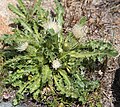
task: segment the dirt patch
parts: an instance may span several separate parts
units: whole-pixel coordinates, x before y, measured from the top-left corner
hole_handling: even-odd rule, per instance
[[[0,8],[1,6],[0,11],[0,35],[5,34],[11,34],[12,32],[11,33],[11,28],[9,26],[10,22],[11,24],[11,19],[14,18],[15,15],[8,9],[8,4],[10,3],[11,4],[15,4],[13,5],[17,4],[16,0],[1,0],[0,3]]]
[[[0,17],[0,35],[5,34],[12,34],[11,27],[10,29],[9,24],[8,26],[6,20],[8,19],[6,19],[1,16]]]

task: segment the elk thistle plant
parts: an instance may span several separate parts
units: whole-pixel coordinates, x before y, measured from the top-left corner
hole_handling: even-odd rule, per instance
[[[88,102],[90,93],[94,91],[99,88],[99,80],[90,80],[86,77],[84,72],[86,63],[85,65],[84,59],[87,59],[88,63],[91,60],[96,61],[97,58],[100,62],[105,56],[112,57],[117,55],[116,51],[110,43],[106,43],[102,41],[88,41],[84,43],[79,43],[76,39],[72,32],[68,32],[67,36],[64,36],[62,25],[64,24],[63,16],[64,14],[64,10],[60,3],[56,0],[55,0],[56,6],[55,12],[55,16],[52,17],[51,13],[44,10],[40,5],[42,0],[38,0],[34,6],[28,9],[22,1],[23,0],[18,0],[18,7],[12,6],[14,5],[9,4],[9,9],[15,13],[18,17],[14,18],[14,23],[17,27],[13,29],[14,34],[6,34],[0,37],[0,41],[3,45],[3,49],[1,51],[1,56],[4,60],[1,70],[8,73],[8,77],[4,81],[6,85],[13,87],[16,91],[16,96],[13,101],[13,105],[16,105],[25,98],[26,94],[29,100],[29,97],[38,102],[44,102],[47,106],[57,107],[59,104],[64,105],[69,105],[76,101],[83,105]],[[50,97],[52,97],[52,102],[48,99]]]

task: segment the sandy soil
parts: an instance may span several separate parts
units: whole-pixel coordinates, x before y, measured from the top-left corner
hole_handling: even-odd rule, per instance
[[[16,0],[1,0],[0,3],[0,35],[7,33],[9,34],[13,32],[11,32],[11,27],[10,29],[9,24],[11,23],[11,19],[15,16],[14,15],[8,8],[8,4],[10,3],[15,5],[17,3]]]

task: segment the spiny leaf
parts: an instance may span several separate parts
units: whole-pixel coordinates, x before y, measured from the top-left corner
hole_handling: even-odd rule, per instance
[[[32,93],[37,90],[40,86],[41,85],[40,82],[40,77],[36,77],[38,78],[34,77],[35,78],[34,81],[32,82],[31,83],[28,87],[30,89],[30,93]]]
[[[51,75],[52,77],[52,72],[49,67],[48,65],[44,65],[42,68],[42,83],[46,83],[49,79],[50,81]]]
[[[34,7],[32,7],[32,11],[31,16],[35,15],[33,14],[36,13],[36,10],[37,12],[40,7],[41,1],[42,0],[38,0],[34,5]]]
[[[25,15],[27,15],[27,11],[25,6],[23,2],[21,1],[23,0],[17,0],[19,4],[20,8],[21,8]]]
[[[59,70],[60,73],[63,77],[66,84],[64,85],[66,85],[69,90],[71,85],[71,84],[69,79],[65,71],[61,70]]]
[[[79,53],[74,51],[72,51],[69,53],[67,54],[70,55],[72,57],[78,58],[82,58],[94,56],[105,54],[106,53],[99,53],[87,52],[83,52]]]
[[[59,0],[54,0],[56,4],[56,8],[57,20],[59,26],[62,26],[64,21],[63,20],[64,9],[63,8],[61,4],[59,4],[61,3],[57,1]]]
[[[54,76],[55,85],[56,85],[58,90],[62,92],[62,94],[65,94],[66,92],[64,89],[63,85],[59,84],[58,80],[59,81],[60,80],[56,77],[58,76]]]
[[[38,101],[40,92],[39,88],[38,90],[33,93],[33,98],[37,101]]]
[[[10,4],[9,3],[8,8],[17,15],[23,18],[25,18],[25,16],[19,9],[14,6]]]
[[[28,86],[29,82],[25,83],[24,83],[22,87],[18,87],[20,88],[18,91],[19,94],[20,92],[20,95],[24,93],[23,92],[26,88]]]
[[[27,25],[29,24],[25,22],[21,19],[19,19],[19,21],[23,27],[27,30],[32,34],[33,34],[33,30],[31,29],[30,25]]]
[[[116,51],[113,52],[112,50],[110,54],[110,52],[103,52],[105,51],[101,52],[100,51],[96,52],[90,52],[86,51],[88,52],[83,52],[79,53],[74,51],[72,51],[69,53],[67,54],[70,55],[70,56],[76,58],[80,58],[91,57],[94,56],[94,57],[98,56],[96,57],[101,56],[106,56],[106,55],[111,57],[112,56],[117,55]]]

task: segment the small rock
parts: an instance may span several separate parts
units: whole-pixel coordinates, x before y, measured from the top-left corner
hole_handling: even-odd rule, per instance
[[[2,102],[0,103],[0,107],[13,107],[12,103],[9,101],[7,102]],[[26,107],[28,106],[22,105],[18,105],[15,107]]]
[[[12,107],[12,104],[9,102],[2,102],[1,104],[0,102],[0,107]]]

